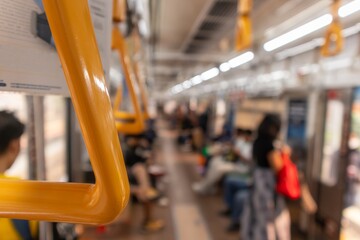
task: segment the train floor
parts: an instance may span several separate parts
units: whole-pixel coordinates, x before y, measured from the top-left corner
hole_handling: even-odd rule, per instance
[[[205,240],[240,240],[239,233],[228,233],[226,229],[229,223],[229,219],[223,217],[218,213],[225,208],[221,193],[209,196],[198,195],[193,192],[191,187],[192,183],[200,179],[196,166],[196,154],[177,146],[175,141],[176,137],[175,133],[160,127],[159,134],[159,139],[156,146],[156,158],[158,163],[163,165],[166,169],[166,176],[161,180],[165,183],[164,193],[169,203],[165,205],[157,204],[155,209],[156,215],[159,219],[163,219],[166,225],[164,229],[155,233],[145,233],[141,230],[142,214],[141,205],[134,203],[130,208],[128,214],[131,218],[125,217],[126,220],[121,220],[108,226],[102,227],[86,227],[85,231],[79,240],[86,240],[103,239],[110,240],[114,239],[139,240],[190,240],[194,239]],[[295,237],[293,233],[293,239],[302,239]]]

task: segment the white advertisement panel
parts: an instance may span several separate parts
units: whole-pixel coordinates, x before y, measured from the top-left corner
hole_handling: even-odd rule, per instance
[[[46,20],[42,9],[36,4],[34,0],[0,0],[0,91],[10,91],[41,95],[54,94],[68,96],[69,94],[60,62],[49,31],[46,25]],[[106,0],[89,0],[89,5],[94,28],[99,49],[106,78],[108,77],[110,60],[111,46],[112,14],[112,1]]]

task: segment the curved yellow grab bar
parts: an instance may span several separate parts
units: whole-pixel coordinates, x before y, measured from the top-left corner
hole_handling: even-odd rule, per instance
[[[140,93],[143,110],[143,116],[144,120],[148,120],[150,118],[148,108],[148,96],[145,85],[145,81],[141,75],[140,72],[139,61],[141,60],[135,60],[134,63],[134,69],[137,81],[140,89]],[[135,55],[139,54],[141,50],[141,42],[138,29],[133,30],[133,36],[135,48]]]
[[[113,3],[113,21],[117,22],[121,22],[126,20],[126,0],[114,0]]]
[[[110,100],[106,87],[103,71],[97,47],[89,11],[87,0],[43,0],[45,9],[65,75],[75,109],[89,154],[96,178],[96,184],[58,183],[31,181],[0,180],[0,216],[12,218],[92,224],[104,224],[115,220],[127,203],[129,195],[129,185],[114,121]]]
[[[144,120],[148,120],[150,118],[149,114],[148,105],[148,96],[145,85],[144,81],[140,75],[139,70],[138,63],[135,63],[135,72],[138,80],[138,84],[140,89],[140,93],[143,110],[143,118]]]
[[[239,0],[238,5],[238,14],[236,26],[236,32],[235,47],[236,51],[241,51],[250,47],[252,43],[252,23],[250,15],[252,6],[252,0]]]
[[[116,121],[116,127],[118,132],[126,134],[137,134],[141,133],[145,130],[145,126],[143,117],[140,105],[137,96],[138,87],[135,78],[131,64],[131,60],[129,56],[125,45],[125,41],[121,33],[118,28],[114,25],[112,35],[113,40],[112,42],[113,48],[118,50],[120,60],[124,70],[126,84],[128,88],[131,100],[134,110],[134,114],[123,112],[115,108],[114,114],[120,118],[126,115],[126,119],[118,119],[121,120],[128,120],[129,117],[133,118],[133,122],[120,121]]]
[[[341,0],[334,0],[333,4],[332,4],[331,8],[333,19],[331,24],[327,30],[325,36],[325,40],[324,44],[321,48],[320,52],[323,57],[329,57],[334,56],[338,54],[343,50],[344,44],[344,39],[342,33],[342,29],[338,13],[341,4]]]
[[[114,104],[113,108],[115,109],[119,109],[121,105],[121,103],[123,96],[123,89],[120,85],[117,90],[114,102]]]

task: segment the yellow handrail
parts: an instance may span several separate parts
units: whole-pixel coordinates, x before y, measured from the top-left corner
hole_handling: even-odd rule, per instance
[[[91,21],[87,0],[43,0],[45,9],[62,65],[71,96],[89,154],[96,179],[96,184],[60,183],[43,182],[35,181],[0,180],[0,216],[12,218],[92,224],[101,224],[108,223],[116,219],[127,203],[129,195],[129,185],[115,125],[109,96],[107,91],[102,67]]]
[[[116,121],[116,125],[118,132],[128,134],[137,134],[141,133],[145,130],[145,126],[143,117],[141,109],[139,102],[137,98],[137,94],[139,90],[131,64],[131,60],[128,53],[125,45],[125,41],[121,33],[118,28],[114,25],[112,35],[112,45],[114,49],[118,50],[120,60],[123,67],[124,74],[126,83],[134,109],[134,113],[129,113],[118,110],[120,109],[115,109],[114,114],[118,121]],[[123,120],[133,120],[130,122]]]
[[[252,23],[250,15],[251,14],[252,4],[252,0],[239,0],[238,5],[238,13],[236,25],[236,32],[235,47],[236,51],[242,51],[250,47],[251,47],[252,41]]]
[[[342,34],[342,29],[339,18],[338,13],[339,7],[340,9],[341,1],[339,0],[334,0],[334,1],[331,7],[332,9],[332,14],[333,18],[332,22],[326,32],[325,36],[325,40],[324,44],[321,48],[320,52],[323,57],[329,57],[334,56],[338,54],[343,50],[344,44],[344,38]],[[335,46],[332,46],[334,42]]]
[[[121,105],[121,103],[123,96],[123,90],[122,86],[119,86],[117,89],[117,90],[114,102],[113,108],[115,109],[119,109]]]
[[[148,96],[145,85],[145,81],[142,77],[140,73],[139,61],[141,61],[137,59],[135,60],[134,61],[134,69],[136,76],[136,77],[140,90],[141,101],[143,105],[143,116],[144,120],[148,120],[150,116],[149,117],[148,104]],[[140,54],[141,48],[141,42],[138,29],[133,30],[133,38],[134,42],[135,54],[136,55]]]

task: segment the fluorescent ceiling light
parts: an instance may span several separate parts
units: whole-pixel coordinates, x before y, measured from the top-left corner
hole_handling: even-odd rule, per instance
[[[252,60],[253,60],[254,56],[253,52],[247,52],[245,53],[240,55],[228,61],[229,64],[231,68],[234,68],[244,64]]]
[[[276,54],[276,56],[278,60],[282,60],[288,57],[295,56],[308,51],[312,50],[317,47],[322,46],[324,42],[324,38],[317,38],[310,41],[292,48],[286,49]],[[344,37],[349,37],[354,35],[360,32],[360,24],[356,24],[356,25],[350,27],[343,30],[342,32]]]
[[[182,86],[182,85],[179,84],[175,86],[171,89],[171,91],[174,95],[175,94],[179,93],[184,90]]]
[[[326,14],[322,16],[305,24],[286,33],[269,41],[264,44],[264,49],[269,52],[279,48],[294,41],[303,37],[324,27],[328,25],[332,22],[332,17],[330,14]]]
[[[360,0],[355,0],[343,6],[339,9],[339,16],[343,18],[348,16],[360,10]]]
[[[213,68],[212,68],[208,70],[201,74],[201,78],[206,81],[219,75],[219,69],[215,67]]]
[[[192,84],[192,85],[196,85],[201,83],[202,81],[202,79],[200,75],[198,75],[190,79]]]
[[[192,85],[191,81],[189,80],[187,80],[183,82],[182,85],[183,88],[186,89],[190,88]]]
[[[357,24],[353,26],[343,30],[342,32],[344,37],[349,37],[354,35],[360,32],[360,23]]]
[[[219,68],[220,68],[221,72],[226,72],[230,70],[231,68],[228,62],[224,62],[226,63],[222,63]]]

